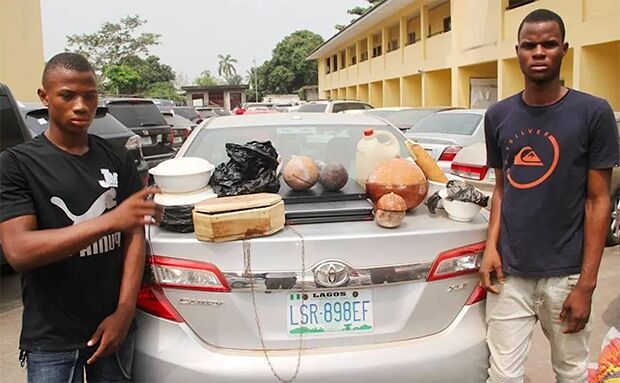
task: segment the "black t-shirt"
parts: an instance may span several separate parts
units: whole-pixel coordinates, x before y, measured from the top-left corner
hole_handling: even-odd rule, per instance
[[[587,189],[587,173],[589,169],[607,169],[618,165],[620,161],[617,129],[613,111],[605,100],[574,90],[570,90],[561,100],[551,106],[537,107],[526,105],[520,93],[497,103],[488,109],[485,116],[485,131],[487,150],[487,166],[494,168],[502,168],[504,173],[504,194],[502,203],[499,248],[505,270],[516,275],[538,277],[564,276],[580,272],[583,251],[585,198]]]
[[[125,148],[115,146],[96,136],[89,134],[89,151],[81,156],[70,154],[57,147],[42,134],[28,142],[5,151],[0,160],[0,218],[2,222],[15,217],[26,215],[36,215],[39,230],[67,227],[101,215],[118,205],[129,196],[140,189],[141,185],[132,157]],[[86,347],[86,343],[103,319],[114,312],[118,303],[123,263],[123,237],[120,232],[108,234],[74,255],[61,261],[24,272],[22,276],[22,296],[24,307],[20,348],[24,350],[59,351]]]

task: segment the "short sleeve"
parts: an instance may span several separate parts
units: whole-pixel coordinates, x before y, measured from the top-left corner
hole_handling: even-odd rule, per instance
[[[27,215],[35,215],[36,213],[30,187],[20,168],[17,157],[11,151],[7,150],[0,157],[0,223],[16,217]]]
[[[620,165],[620,147],[618,135],[618,130],[613,111],[607,102],[602,102],[596,110],[589,127],[588,150],[588,163],[590,169],[606,169],[615,167]]]
[[[488,113],[485,113],[484,120],[485,140],[486,146],[486,150],[487,166],[490,168],[503,168],[502,163],[501,150],[498,143],[497,133],[497,129],[491,122]]]
[[[139,178],[134,158],[128,150],[124,152],[122,171],[120,178],[119,193],[121,202],[136,192],[142,189],[143,187],[142,181]]]

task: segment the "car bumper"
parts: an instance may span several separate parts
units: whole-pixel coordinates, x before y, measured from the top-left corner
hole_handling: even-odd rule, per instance
[[[363,346],[308,349],[303,351],[297,382],[392,382],[417,381],[429,383],[438,382],[484,382],[487,376],[488,352],[485,340],[484,302],[470,306],[466,306],[451,325],[439,333],[419,339]],[[134,377],[135,381],[164,382],[182,381],[187,382],[272,382],[277,380],[271,372],[262,351],[245,351],[215,348],[202,342],[186,324],[180,324],[160,319],[139,311],[137,318],[139,327],[135,352]],[[297,363],[297,350],[268,352],[277,373],[285,379],[292,377]]]

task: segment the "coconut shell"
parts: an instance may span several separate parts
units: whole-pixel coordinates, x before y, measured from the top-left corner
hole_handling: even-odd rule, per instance
[[[319,178],[319,171],[317,166],[312,158],[305,156],[299,156],[293,155],[282,171],[283,179],[290,188],[294,190],[306,190],[315,185]]]
[[[376,208],[381,210],[395,212],[407,211],[407,206],[404,199],[399,195],[392,192],[382,196],[376,203]]]
[[[319,181],[324,188],[329,191],[337,191],[344,187],[348,181],[348,173],[346,169],[343,165],[339,163],[333,162],[334,163],[320,164],[319,167]]]

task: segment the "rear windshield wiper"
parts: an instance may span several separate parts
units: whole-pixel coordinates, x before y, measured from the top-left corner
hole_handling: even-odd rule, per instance
[[[147,127],[160,126],[161,124],[153,122],[145,122],[140,124],[141,127]]]

